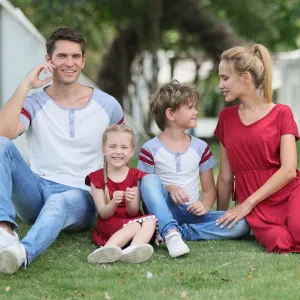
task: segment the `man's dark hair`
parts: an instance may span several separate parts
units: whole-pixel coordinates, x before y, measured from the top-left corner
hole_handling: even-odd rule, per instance
[[[86,55],[85,54],[85,41],[81,33],[78,32],[70,28],[57,28],[51,35],[47,40],[46,43],[46,47],[48,55],[51,57],[55,49],[55,43],[60,40],[65,40],[72,41],[77,43],[81,45],[82,56]]]

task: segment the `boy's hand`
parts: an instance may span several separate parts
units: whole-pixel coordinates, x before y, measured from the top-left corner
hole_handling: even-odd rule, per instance
[[[132,188],[126,188],[125,195],[125,199],[127,202],[131,202],[135,199],[136,193],[136,189]]]
[[[188,206],[187,210],[192,214],[197,215],[195,216],[200,216],[204,215],[208,213],[208,211],[205,207],[202,202],[198,200],[199,201],[196,201]]]
[[[184,189],[178,186],[174,185],[170,186],[167,189],[169,193],[172,200],[177,204],[182,204],[189,201],[189,198],[187,194]]]
[[[125,194],[125,192],[123,191],[116,191],[113,193],[113,197],[112,201],[116,202],[114,203],[118,205],[119,204],[123,201]]]

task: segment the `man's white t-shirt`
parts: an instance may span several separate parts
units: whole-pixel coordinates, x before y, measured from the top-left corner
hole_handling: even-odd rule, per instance
[[[64,108],[58,105],[46,92],[46,88],[38,92],[32,94],[26,98],[20,117],[20,119],[24,125],[29,147],[29,159],[31,168],[34,173],[42,178],[69,186],[89,190],[84,181],[85,177],[93,171],[102,167],[103,163],[102,152],[102,136],[107,127],[113,124],[122,124],[124,120],[122,108],[115,98],[95,88],[89,101],[84,107],[77,109]]]

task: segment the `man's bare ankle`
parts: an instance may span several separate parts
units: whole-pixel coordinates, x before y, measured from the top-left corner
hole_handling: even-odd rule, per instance
[[[3,222],[0,222],[0,228],[2,228],[6,231],[12,235],[13,235],[13,231],[10,223],[5,221],[1,221]]]

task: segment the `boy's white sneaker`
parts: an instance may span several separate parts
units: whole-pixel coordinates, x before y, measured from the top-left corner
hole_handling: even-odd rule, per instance
[[[98,264],[114,262],[118,260],[122,255],[122,250],[120,247],[114,246],[105,246],[98,249],[97,249],[93,252],[87,257],[88,263],[94,264]]]
[[[19,242],[19,238],[16,232],[13,232],[13,235],[12,235],[2,228],[0,228],[0,251],[1,251],[5,248],[17,242]]]
[[[122,255],[120,259],[121,261],[125,261],[131,263],[141,263],[147,261],[152,255],[154,251],[152,246],[148,244],[142,244],[140,245],[132,245],[126,248],[122,251]]]
[[[26,257],[26,252],[25,247],[19,242],[17,242],[7,247],[0,252],[0,272],[5,273],[12,274],[16,272],[24,263],[25,265],[27,260]]]
[[[165,241],[169,252],[169,255],[173,258],[186,254],[190,252],[190,250],[186,244],[184,242],[179,232],[174,231],[166,235]]]

